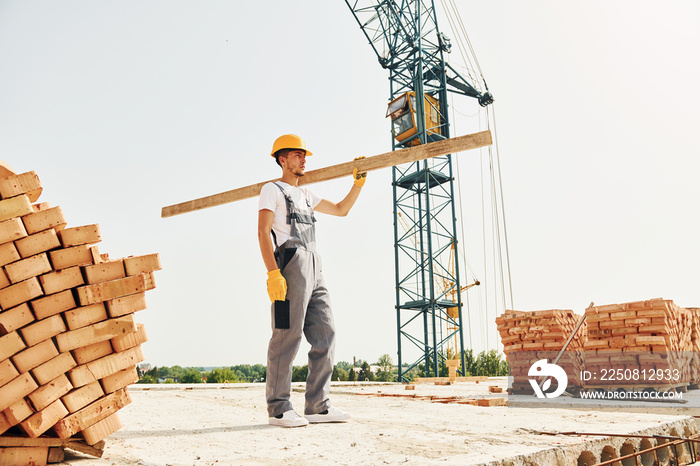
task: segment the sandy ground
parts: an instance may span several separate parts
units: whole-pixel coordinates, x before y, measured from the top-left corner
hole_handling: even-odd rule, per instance
[[[134,385],[129,389],[133,402],[119,412],[123,428],[108,438],[103,457],[99,460],[67,452],[65,464],[81,465],[106,464],[168,465],[261,464],[316,465],[338,464],[359,465],[394,464],[448,465],[493,464],[575,464],[581,451],[601,449],[603,444],[622,440],[593,437],[540,435],[541,431],[567,431],[617,433],[650,432],[675,426],[681,436],[694,420],[669,408],[656,406],[655,413],[627,413],[599,411],[592,407],[583,411],[555,407],[545,404],[539,407],[483,407],[390,396],[409,393],[403,385],[333,386],[332,403],[354,416],[350,423],[320,424],[291,429],[269,426],[264,399],[264,386],[258,383],[210,386],[159,385],[155,386]],[[500,397],[505,395],[489,395],[487,385],[507,386],[504,378],[484,383],[460,383],[450,386],[416,385],[416,395],[458,396],[468,398]],[[292,400],[298,412],[303,412],[303,384],[295,385]],[[382,394],[386,396],[364,396],[359,394]]]

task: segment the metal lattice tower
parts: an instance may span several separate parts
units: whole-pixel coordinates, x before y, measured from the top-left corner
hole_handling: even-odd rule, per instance
[[[399,382],[404,380],[403,373],[423,364],[425,377],[440,375],[447,359],[460,359],[461,368],[465,368],[461,290],[457,253],[456,218],[451,155],[393,168],[394,223]],[[447,98],[448,91],[476,98],[483,107],[494,101],[488,91],[482,93],[445,62],[444,54],[450,51],[450,40],[439,31],[433,1],[409,0],[345,0],[378,58],[380,65],[390,72],[390,103],[387,115],[392,117],[392,146],[393,150],[450,137]],[[404,371],[404,358],[411,350],[418,355]]]

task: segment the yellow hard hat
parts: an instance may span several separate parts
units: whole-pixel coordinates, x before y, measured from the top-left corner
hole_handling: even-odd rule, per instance
[[[292,134],[286,134],[288,135],[283,135],[277,138],[274,142],[271,154],[274,158],[276,152],[282,149],[293,149],[304,150],[307,156],[314,155],[306,148],[304,140],[300,137],[296,135]]]

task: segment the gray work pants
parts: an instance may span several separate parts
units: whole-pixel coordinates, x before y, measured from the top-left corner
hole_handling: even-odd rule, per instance
[[[273,417],[292,409],[290,398],[293,362],[299,349],[303,333],[311,347],[308,356],[308,374],[306,382],[306,395],[304,414],[315,414],[325,411],[330,405],[329,401],[330,383],[332,374],[335,342],[335,329],[328,291],[324,285],[319,255],[302,247],[298,247],[288,263],[280,268],[287,282],[287,298],[290,302],[289,329],[276,328],[274,303],[272,307],[272,334],[268,347],[266,393],[269,417]]]

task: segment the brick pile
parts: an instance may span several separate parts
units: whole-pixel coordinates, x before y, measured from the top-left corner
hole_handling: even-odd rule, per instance
[[[587,338],[584,344],[586,351],[586,370],[598,374],[595,385],[635,386],[654,387],[658,386],[687,385],[697,378],[697,365],[690,365],[698,345],[697,330],[697,312],[677,306],[673,301],[658,299],[590,307],[586,310]],[[616,376],[609,377],[610,371],[616,371]]]
[[[548,359],[551,363],[579,322],[580,317],[570,310],[546,310],[533,312],[519,311],[507,311],[496,319],[497,326],[513,378],[512,391],[533,391],[529,382],[528,372],[532,364],[539,359]],[[576,386],[581,386],[580,371],[583,362],[582,356],[585,328],[585,322],[583,327],[577,334],[570,344],[558,363],[566,372],[569,379],[569,387]]]
[[[126,387],[138,380],[136,365],[144,359],[140,345],[147,339],[143,325],[135,322],[133,313],[146,308],[144,292],[155,287],[153,272],[161,268],[158,254],[113,260],[98,251],[101,234],[98,225],[69,227],[60,208],[37,202],[43,188],[35,171],[17,175],[0,163],[0,310],[0,464],[46,464],[55,448],[77,439],[100,454],[105,438],[122,427],[116,412],[131,401]],[[67,439],[63,443],[51,439]]]
[[[690,361],[690,383],[693,388],[697,388],[700,383],[700,308],[686,308],[690,315],[691,321],[691,345],[692,351]]]

